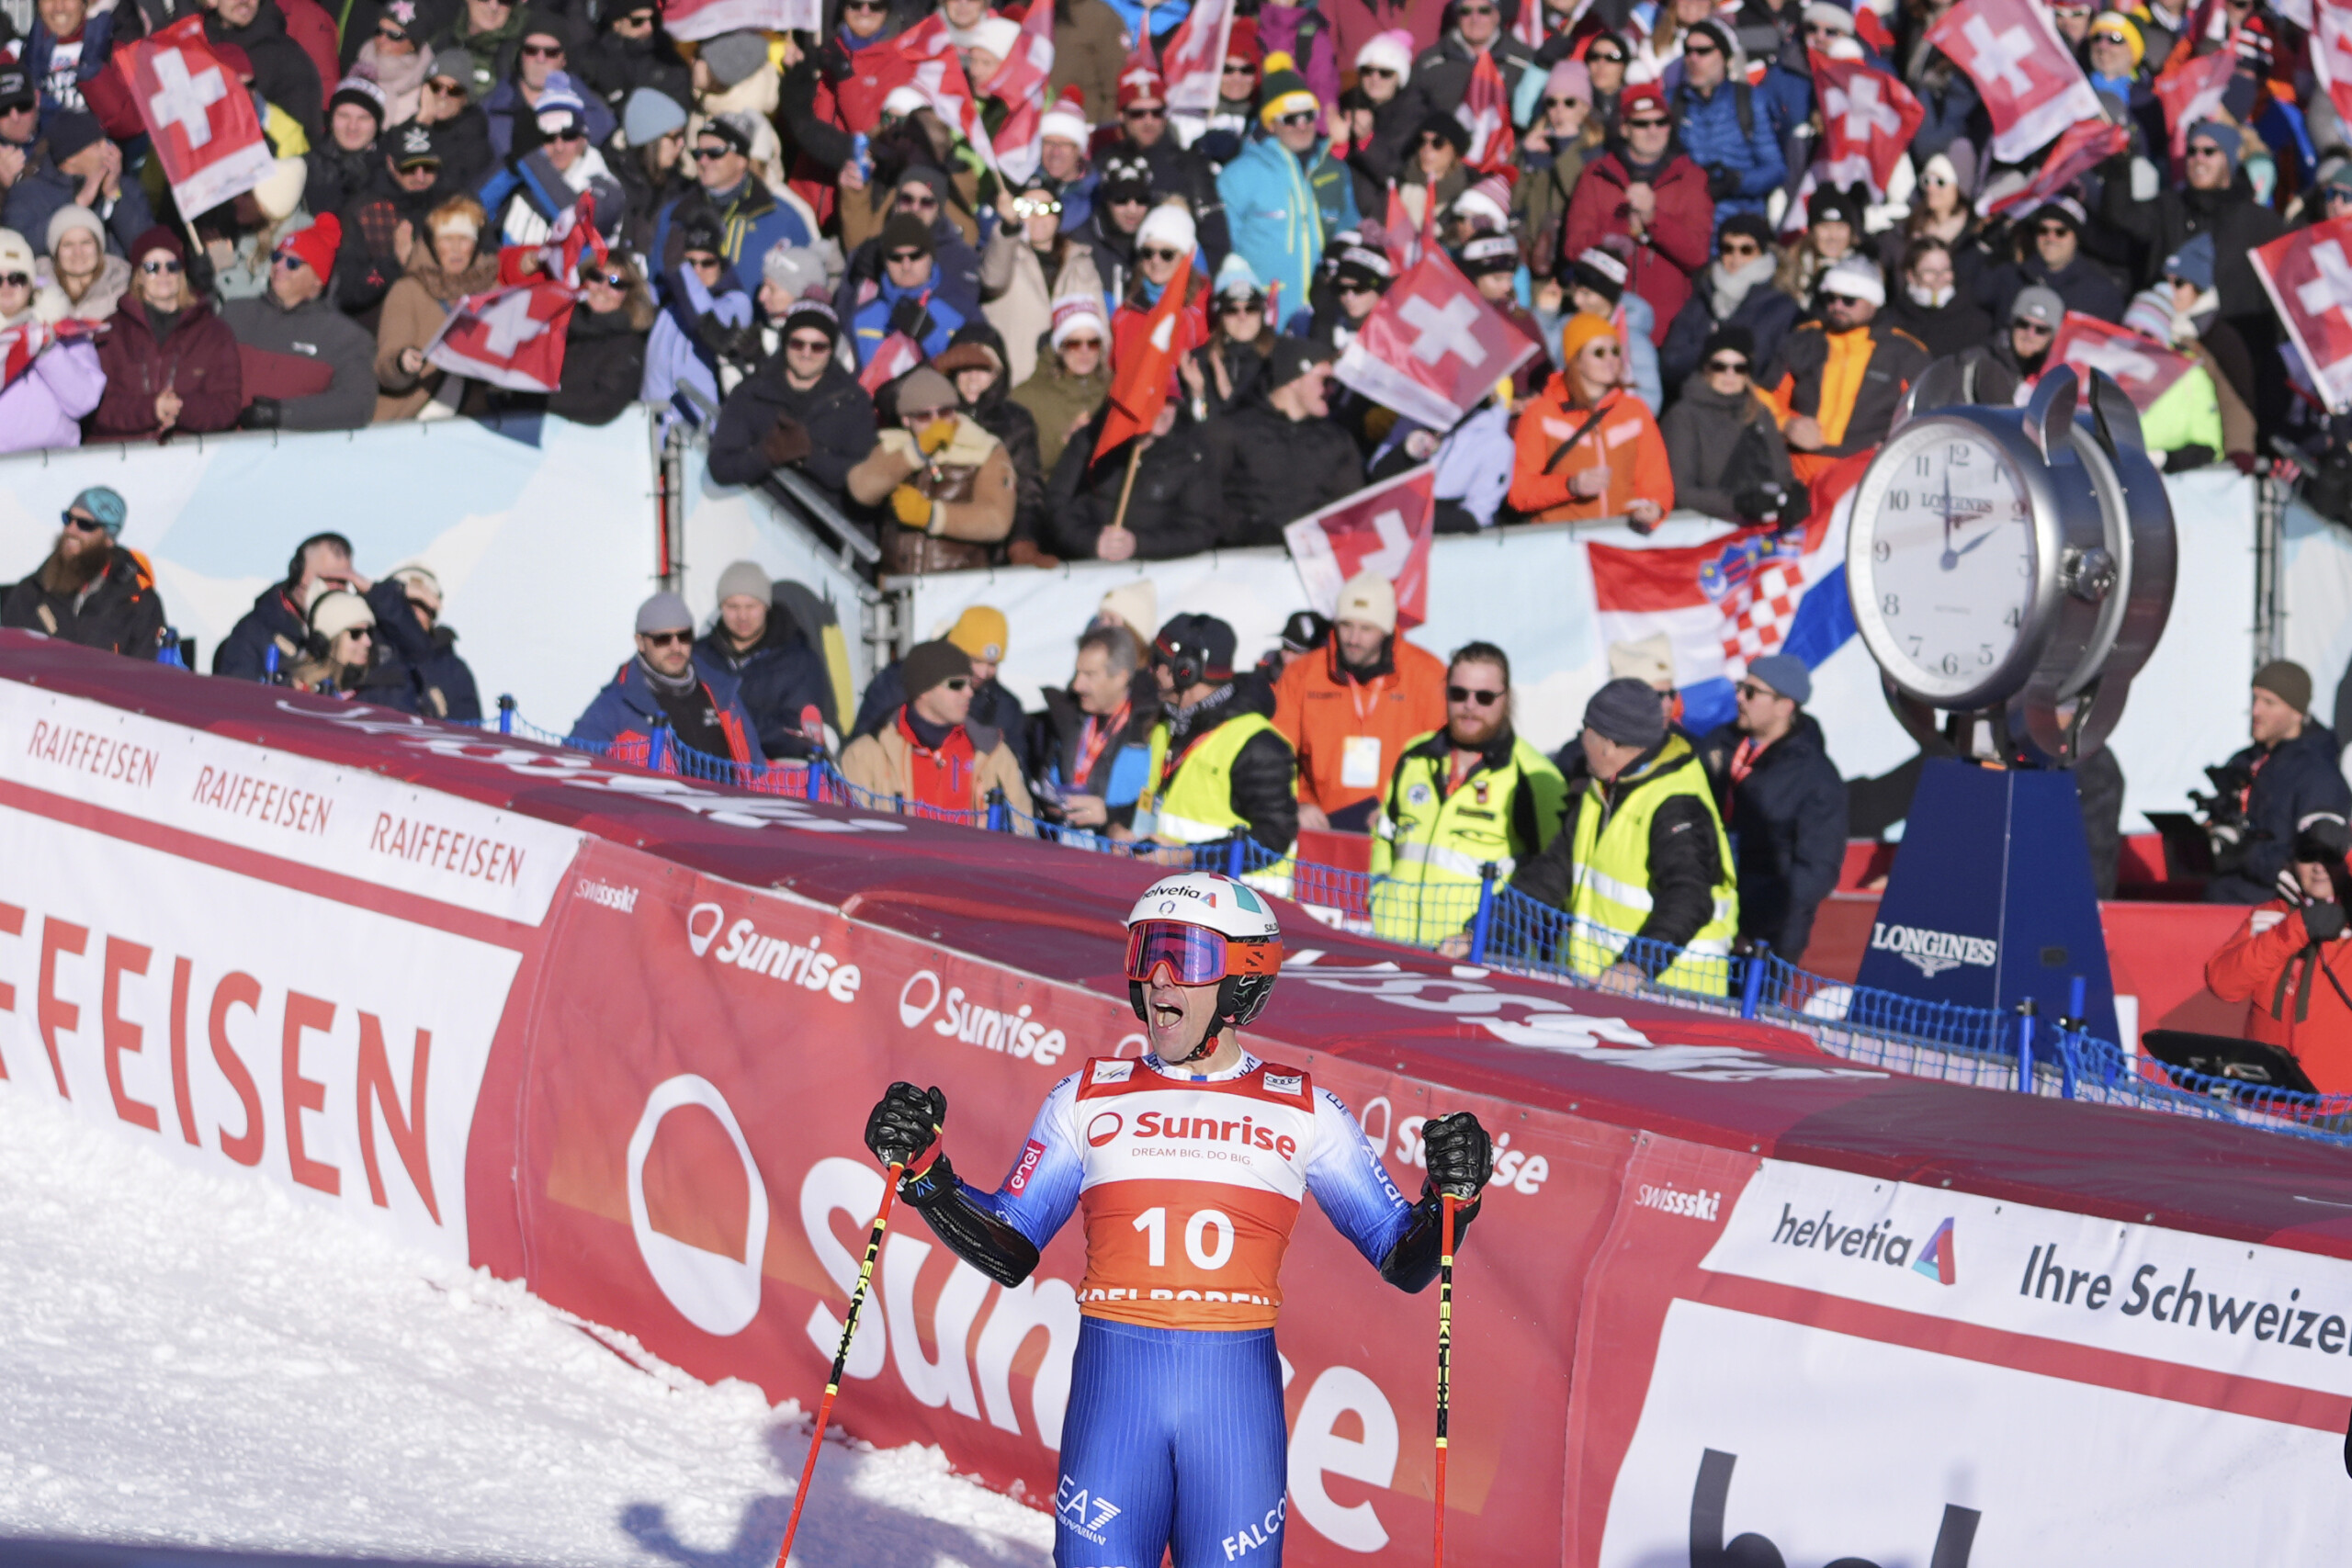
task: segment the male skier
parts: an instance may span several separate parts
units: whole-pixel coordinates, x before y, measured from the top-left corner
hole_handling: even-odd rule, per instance
[[[1274,1337],[1280,1263],[1306,1191],[1389,1282],[1410,1293],[1424,1289],[1440,1268],[1441,1192],[1455,1196],[1457,1247],[1493,1168],[1490,1138],[1469,1111],[1430,1120],[1422,1132],[1429,1174],[1419,1202],[1405,1201],[1351,1112],[1302,1071],[1257,1060],[1235,1038],[1268,1001],[1283,959],[1278,923],[1256,892],[1221,875],[1188,872],[1153,885],[1129,913],[1126,976],[1150,1053],[1137,1061],[1094,1057],[1052,1089],[1003,1187],[989,1194],[959,1181],[939,1145],[947,1111],[944,1093],[895,1082],[870,1116],[865,1142],[880,1160],[905,1166],[900,1192],[954,1252],[1005,1286],[1020,1283],[1076,1206],[1084,1208],[1088,1265],[1078,1296],[1083,1316],[1061,1439],[1056,1568],[1156,1568],[1170,1551],[1175,1568],[1209,1568],[1240,1559],[1280,1568],[1288,1441]]]

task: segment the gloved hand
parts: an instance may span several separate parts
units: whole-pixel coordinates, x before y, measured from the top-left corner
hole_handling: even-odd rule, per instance
[[[892,1083],[870,1115],[864,1138],[869,1149],[883,1164],[910,1166],[934,1145],[942,1133],[948,1105],[944,1092],[935,1086],[926,1090],[901,1080]]]
[[[1493,1173],[1493,1150],[1490,1137],[1472,1112],[1460,1111],[1429,1121],[1422,1129],[1423,1152],[1428,1171],[1427,1190],[1451,1194],[1463,1202],[1476,1199]]]
[[[273,430],[280,428],[282,422],[282,404],[278,400],[257,396],[241,412],[238,422],[239,428],[249,430]]]
[[[1752,522],[1778,519],[1783,515],[1787,499],[1785,491],[1778,485],[1765,484],[1749,487],[1733,497],[1734,509],[1742,520]]]
[[[2301,915],[2305,931],[2312,941],[2320,942],[2330,942],[2341,937],[2346,930],[2346,912],[2342,905],[2330,901],[2302,905]]]
[[[805,426],[788,415],[779,414],[761,442],[761,454],[771,468],[783,467],[806,458],[813,449],[812,441]]]
[[[905,526],[927,529],[933,517],[933,502],[911,485],[900,484],[891,493],[891,505],[897,520]]]
[[[899,300],[889,313],[886,324],[888,333],[900,333],[920,344],[929,319],[927,307],[916,298],[910,297]]]
[[[1741,177],[1738,172],[1725,165],[1713,165],[1707,168],[1709,195],[1713,200],[1720,201],[1737,196]]]
[[[917,443],[920,450],[926,456],[933,456],[944,449],[954,439],[957,427],[956,419],[949,417],[933,421],[917,434]]]

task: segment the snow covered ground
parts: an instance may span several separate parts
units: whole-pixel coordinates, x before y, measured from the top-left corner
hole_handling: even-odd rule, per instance
[[[24,1090],[0,1092],[0,1535],[483,1562],[764,1568],[774,1560],[808,1438],[797,1405],[771,1409],[748,1383],[705,1384],[649,1359],[619,1336],[606,1345],[522,1290],[383,1243],[260,1185],[187,1171]],[[937,1450],[875,1451],[836,1442],[822,1456],[792,1561],[810,1568],[1042,1568],[1050,1559],[1051,1519],[951,1474]]]

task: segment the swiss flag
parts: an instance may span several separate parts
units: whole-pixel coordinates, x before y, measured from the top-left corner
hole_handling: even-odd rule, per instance
[[[2090,370],[2102,370],[2114,378],[2143,413],[2193,366],[2189,359],[2154,339],[2080,312],[2068,311],[2052,347],[2049,363],[2071,365],[2087,386]]]
[[[1994,124],[1993,153],[1998,161],[2020,164],[2079,120],[2103,118],[2098,100],[2085,73],[2057,33],[2047,8],[2036,0],[1973,0],[1952,7],[1926,33],[1927,41],[1962,67],[1975,85]]]
[[[922,363],[923,355],[919,344],[903,333],[892,333],[878,345],[857,378],[869,396]]]
[[[1284,537],[1311,605],[1328,617],[1334,614],[1344,583],[1362,571],[1374,570],[1395,585],[1399,629],[1424,623],[1434,510],[1435,465],[1425,464],[1286,525]]]
[[[1027,181],[1040,164],[1042,149],[1041,125],[1056,55],[1052,30],[1054,6],[1051,0],[1032,0],[1013,50],[982,88],[983,94],[1002,103],[1009,111],[995,138],[1000,168],[1007,183],[1016,187]]]
[[[577,299],[572,288],[542,278],[462,299],[426,347],[424,359],[439,368],[509,389],[547,393],[560,386],[568,326]]]
[[[274,170],[274,157],[265,140],[252,96],[213,52],[204,35],[201,17],[191,17],[116,51],[109,65],[121,73],[156,150],[180,211],[191,215],[206,211],[252,188]]]
[[[666,0],[662,8],[662,28],[673,38],[687,40],[704,40],[736,30],[769,31],[823,30],[822,0]]]
[[[883,102],[899,85],[915,85],[944,121],[956,129],[992,168],[998,167],[993,144],[980,120],[976,96],[958,62],[944,15],[934,12],[896,38],[865,49],[853,57],[853,73],[834,89],[845,130],[869,132],[878,124]]]
[[[2314,0],[2314,23],[2309,40],[2310,59],[2315,79],[2327,93],[2341,120],[2352,125],[2352,11],[2329,0]]]
[[[1463,162],[1484,172],[1492,172],[1510,165],[1515,157],[1516,142],[1504,81],[1490,51],[1482,50],[1477,55],[1465,92],[1454,114],[1468,130],[1470,145]]]
[[[1824,183],[1843,188],[1865,183],[1874,198],[1884,199],[1888,182],[1924,118],[1923,107],[1899,79],[1861,61],[1831,60],[1818,53],[1810,54],[1811,70],[1822,101]]]
[[[1433,430],[1443,431],[1454,424],[1540,348],[1482,297],[1441,249],[1426,248],[1423,260],[1398,279],[1366,320],[1335,366],[1337,378],[1371,400]]]
[[[2177,163],[2185,156],[2186,141],[2190,126],[2218,111],[2237,63],[2234,51],[2226,49],[2180,62],[2161,73],[2152,85],[2165,113],[2172,157]]]
[[[2251,253],[2250,261],[2305,364],[2313,384],[2334,412],[2352,408],[2352,216],[2293,231]]]
[[[1175,342],[1192,280],[1192,257],[1182,259],[1146,319],[1138,350],[1119,356],[1108,397],[1109,410],[1091,460],[1097,460],[1122,442],[1149,432],[1165,406],[1176,377],[1176,361],[1189,345]]]
[[[2109,157],[2127,149],[2131,141],[2128,129],[2100,119],[2077,122],[2062,134],[2043,161],[2042,166],[2025,186],[2000,195],[1987,194],[1979,200],[1979,213],[1987,216],[2011,210],[2031,211],[2067,190],[2075,181]]]
[[[1170,110],[1204,116],[1213,113],[1218,104],[1221,73],[1234,17],[1234,0],[1194,0],[1190,11],[1166,41],[1161,65]],[[1089,106],[1098,114],[1104,106]]]

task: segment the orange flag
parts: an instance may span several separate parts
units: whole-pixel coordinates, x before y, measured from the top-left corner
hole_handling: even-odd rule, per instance
[[[1148,433],[1167,402],[1179,353],[1175,340],[1191,280],[1192,258],[1182,260],[1149,314],[1136,350],[1116,367],[1108,398],[1108,413],[1091,461],[1097,460],[1118,445],[1136,435]]]

